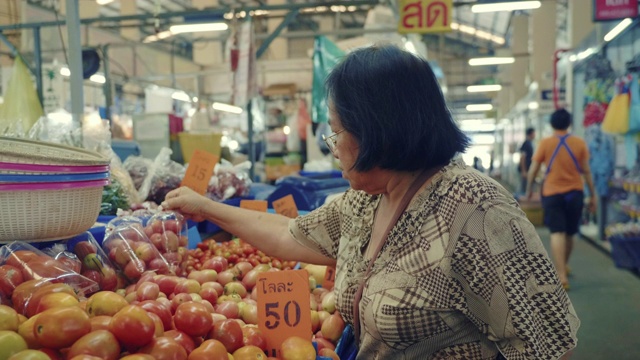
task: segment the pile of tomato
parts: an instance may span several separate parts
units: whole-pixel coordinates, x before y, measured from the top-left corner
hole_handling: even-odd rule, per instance
[[[232,359],[237,360],[272,359],[265,354],[267,340],[258,327],[258,321],[255,282],[260,272],[293,269],[297,263],[270,257],[243,241],[235,240],[223,243],[204,241],[195,249],[183,251],[183,276],[144,271],[134,283],[119,283],[115,291],[104,290],[88,294],[78,293],[78,289],[64,282],[64,277],[52,279],[45,276],[29,277],[15,266],[4,262],[0,269],[0,359],[20,360],[57,359],[89,360],[96,359],[153,359],[166,360]],[[317,354],[337,360],[335,346],[344,328],[344,322],[335,308],[335,297],[332,290],[316,286],[322,279],[310,278],[309,298],[314,339],[291,337],[283,343],[280,350],[281,358],[287,360],[316,359]],[[312,344],[312,340],[317,343],[318,352]],[[33,255],[22,253],[26,258]]]

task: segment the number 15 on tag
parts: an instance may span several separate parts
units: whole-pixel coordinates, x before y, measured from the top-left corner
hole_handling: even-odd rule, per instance
[[[219,159],[219,157],[213,154],[200,150],[195,150],[195,151],[189,163],[184,177],[180,186],[185,186],[190,188],[201,195],[205,194],[215,166]]]

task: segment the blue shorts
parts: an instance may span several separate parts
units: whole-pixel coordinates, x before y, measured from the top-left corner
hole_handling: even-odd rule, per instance
[[[542,197],[542,204],[544,211],[544,223],[549,229],[551,233],[563,232],[569,235],[574,235],[578,232],[581,219],[584,202],[583,195],[583,191],[574,190],[563,194],[558,194]]]

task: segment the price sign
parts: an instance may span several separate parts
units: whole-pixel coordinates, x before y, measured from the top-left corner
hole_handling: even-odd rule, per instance
[[[309,276],[307,270],[284,270],[286,271],[267,272],[261,273],[258,277],[256,285],[257,289],[258,315],[258,327],[267,339],[267,348],[265,352],[268,356],[280,358],[280,348],[283,341],[292,336],[299,336],[311,340],[312,336],[311,327],[311,315],[309,297]]]
[[[273,206],[276,212],[276,213],[292,218],[298,217],[298,210],[292,195],[290,194],[286,196],[277,200],[273,201]]]
[[[181,186],[185,186],[201,194],[205,194],[215,166],[219,159],[219,157],[213,154],[200,150],[195,150],[187,169],[184,177],[181,183]]]
[[[261,200],[241,200],[240,203],[240,207],[242,208],[259,211],[263,212],[267,212],[267,208],[268,206],[267,201]]]
[[[325,275],[323,280],[322,287],[330,290],[333,289],[335,281],[336,270],[334,267],[328,266],[326,268]]]

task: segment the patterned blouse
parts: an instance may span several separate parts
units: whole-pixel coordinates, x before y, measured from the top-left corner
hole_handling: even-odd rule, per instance
[[[358,359],[495,359],[499,352],[508,359],[556,359],[576,346],[579,320],[569,299],[558,280],[553,266],[535,230],[511,194],[493,180],[467,166],[458,158],[441,170],[424,190],[418,193],[390,233],[383,249],[373,266],[365,287],[360,307],[361,332]],[[301,244],[337,260],[335,287],[338,309],[346,322],[352,323],[355,292],[364,275],[368,264],[363,256],[371,235],[374,213],[381,197],[350,189],[344,195],[308,214],[290,221],[290,233]]]

